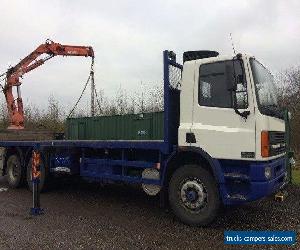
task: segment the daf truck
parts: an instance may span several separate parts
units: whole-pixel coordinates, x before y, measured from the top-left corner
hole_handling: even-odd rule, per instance
[[[151,119],[135,127],[131,127],[133,138],[113,137],[101,138],[81,134],[83,124],[68,128],[67,134],[75,133],[75,138],[68,137],[60,140],[0,140],[0,175],[6,175],[9,185],[14,188],[19,187],[25,178],[30,188],[32,186],[31,159],[33,150],[38,148],[41,153],[41,168],[40,189],[55,172],[63,172],[72,176],[79,176],[87,181],[98,182],[120,182],[140,184],[147,195],[160,195],[160,201],[170,206],[175,215],[183,222],[190,225],[207,225],[215,219],[221,206],[237,205],[260,199],[276,192],[283,188],[287,180],[285,161],[285,126],[282,111],[278,108],[276,90],[273,78],[269,70],[254,57],[243,54],[237,54],[233,56],[222,56],[213,51],[188,51],[183,54],[183,65],[177,62],[175,53],[171,51],[163,51],[164,69],[164,108],[161,121],[157,123],[162,133],[154,137],[147,137],[151,130],[157,131],[151,124]],[[104,125],[85,128],[92,131],[104,129]],[[137,120],[142,120],[150,114],[136,114]]]

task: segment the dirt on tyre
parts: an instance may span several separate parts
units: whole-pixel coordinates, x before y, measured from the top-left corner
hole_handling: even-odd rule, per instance
[[[10,187],[15,188],[21,187],[24,182],[24,176],[25,176],[23,167],[22,167],[20,159],[18,155],[14,154],[8,157],[6,164],[6,178],[8,182]]]
[[[206,169],[197,165],[185,165],[176,170],[172,176],[169,185],[169,203],[175,215],[185,224],[197,226],[205,226],[211,223],[216,218],[221,204],[217,183],[211,173]]]
[[[48,187],[48,183],[49,175],[48,170],[43,162],[43,160],[41,160],[40,173],[39,190],[41,192],[46,191]],[[26,178],[28,187],[31,192],[33,191],[32,176],[32,159],[30,159],[28,163],[27,168]]]

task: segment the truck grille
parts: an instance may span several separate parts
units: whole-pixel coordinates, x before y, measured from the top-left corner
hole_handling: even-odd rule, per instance
[[[284,153],[286,149],[285,138],[285,133],[283,132],[273,131],[269,131],[269,135],[270,151],[270,156],[273,156]]]

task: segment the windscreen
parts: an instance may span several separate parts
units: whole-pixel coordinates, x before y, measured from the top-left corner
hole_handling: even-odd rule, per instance
[[[263,65],[253,58],[251,58],[250,61],[255,86],[257,103],[260,111],[263,114],[276,117],[282,119],[282,112],[278,106],[277,95],[276,90],[277,90],[274,79],[272,75]]]

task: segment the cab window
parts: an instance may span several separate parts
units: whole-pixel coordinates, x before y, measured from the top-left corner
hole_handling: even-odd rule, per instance
[[[248,107],[247,86],[246,82],[243,76],[242,69],[241,65],[239,61],[223,61],[214,63],[204,64],[200,66],[199,79],[199,90],[198,99],[199,105],[204,106],[210,107],[229,108],[233,108],[233,101],[236,101],[236,106],[240,109],[244,109]],[[228,90],[226,82],[226,65],[233,68],[232,72],[235,72],[235,79],[233,77],[233,81],[235,80],[237,85],[237,90],[234,92]],[[232,98],[233,93],[235,93],[235,98]]]

